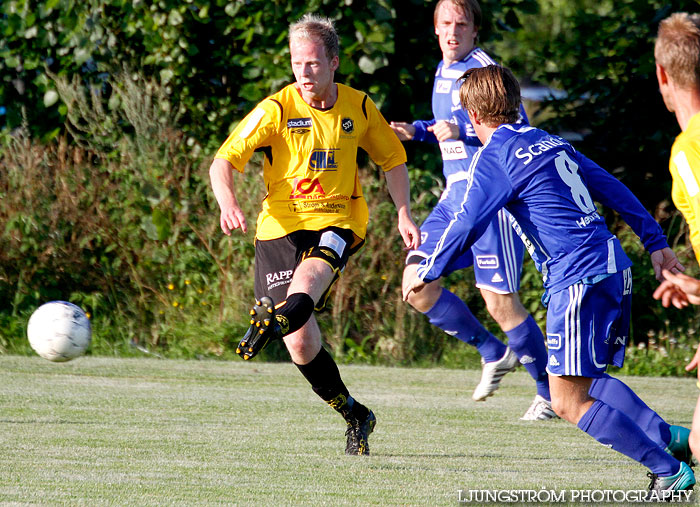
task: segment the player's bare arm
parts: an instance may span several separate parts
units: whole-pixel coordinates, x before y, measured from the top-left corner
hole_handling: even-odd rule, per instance
[[[420,244],[420,231],[411,217],[410,204],[410,188],[407,168],[405,164],[401,164],[384,173],[386,178],[388,190],[396,207],[398,215],[398,228],[407,249],[416,249]]]
[[[415,134],[416,129],[414,125],[410,123],[402,122],[394,122],[390,122],[390,126],[397,135],[400,141],[405,141],[412,140]]]
[[[226,235],[230,235],[233,230],[240,228],[243,233],[247,232],[247,224],[243,213],[235,196],[233,174],[234,169],[232,164],[226,160],[217,158],[212,163],[209,171],[212,188],[220,208],[220,225],[222,230]]]
[[[438,120],[435,124],[428,127],[427,130],[433,133],[439,142],[450,140],[455,140],[459,139],[460,133],[459,126],[445,120]]]

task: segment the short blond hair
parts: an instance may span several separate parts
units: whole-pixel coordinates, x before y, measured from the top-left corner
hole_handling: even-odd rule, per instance
[[[307,13],[300,19],[290,25],[288,37],[290,44],[293,38],[308,39],[306,40],[320,41],[324,46],[326,55],[329,61],[339,54],[339,39],[332,19],[322,17],[311,13]]]
[[[663,67],[667,74],[675,84],[685,89],[692,88],[700,88],[700,15],[681,12],[673,14],[660,22],[654,52],[656,63]]]
[[[519,120],[521,99],[519,83],[510,70],[498,65],[490,65],[485,67],[469,69],[462,76],[462,83],[459,90],[460,102],[465,110],[477,112],[485,124],[491,127],[506,123],[515,123]]]

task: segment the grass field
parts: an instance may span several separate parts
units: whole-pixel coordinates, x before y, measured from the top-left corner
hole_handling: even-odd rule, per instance
[[[374,409],[379,422],[371,440],[371,457],[344,456],[344,422],[318,398],[291,364],[135,359],[83,358],[57,365],[38,358],[4,356],[0,358],[0,504],[130,505],[199,505],[206,504],[309,505],[313,504],[458,505],[458,490],[487,489],[575,490],[585,489],[642,490],[649,484],[643,467],[601,445],[564,421],[528,422],[518,420],[533,398],[533,383],[522,369],[505,377],[501,391],[484,403],[475,403],[469,398],[480,372],[442,369],[408,369],[362,366],[340,366],[351,393]],[[627,382],[671,423],[689,425],[697,394],[693,379],[626,377]]]

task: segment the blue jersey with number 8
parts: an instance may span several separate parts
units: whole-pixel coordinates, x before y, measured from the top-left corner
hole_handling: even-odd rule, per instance
[[[455,213],[432,254],[422,261],[418,269],[418,276],[428,282],[440,277],[442,269],[456,256],[470,247],[483,232],[499,209],[505,207],[518,222],[515,226],[542,275],[545,289],[552,294],[584,279],[618,272],[632,265],[618,241],[608,230],[593,201],[617,210],[641,239],[646,249],[651,252],[668,246],[660,227],[629,189],[609,173],[574,149],[566,140],[533,127],[507,124],[499,127],[472,159],[468,170],[467,187],[461,206]]]

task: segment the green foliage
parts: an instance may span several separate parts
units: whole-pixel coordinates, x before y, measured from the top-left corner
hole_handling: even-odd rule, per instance
[[[68,299],[87,308],[96,324],[95,352],[127,349],[133,340],[188,356],[198,353],[223,354],[221,333],[230,329],[217,324],[210,317],[217,314],[219,323],[230,316],[227,298],[233,288],[247,293],[252,285],[250,279],[252,246],[221,238],[209,198],[209,182],[196,145],[190,146],[182,134],[172,128],[173,116],[168,117],[160,106],[160,83],[122,75],[123,81],[107,81],[113,94],[119,97],[118,105],[111,111],[100,110],[79,84],[57,78],[57,87],[67,105],[72,136],[84,146],[68,145],[65,135],[47,145],[36,144],[25,131],[11,137],[2,155],[0,223],[4,224],[0,238],[0,312],[23,317],[40,303],[52,299]],[[196,332],[183,333],[183,321],[209,333],[192,345]],[[16,327],[10,327],[11,338],[18,339]],[[232,311],[243,311],[243,306],[233,305]],[[120,125],[135,133],[130,136]]]
[[[671,143],[680,130],[675,117],[666,110],[658,90],[655,74],[653,48],[659,21],[675,11],[697,12],[698,2],[694,0],[538,0],[539,9],[532,13],[517,11],[517,23],[524,28],[514,31],[493,44],[494,50],[507,61],[517,74],[537,83],[544,84],[566,92],[566,97],[549,101],[531,121],[551,131],[582,140],[577,145],[585,154],[613,173],[629,187],[650,210],[670,193],[670,180],[667,169]]]
[[[230,342],[243,333],[252,286],[252,234],[222,236],[206,172],[212,153],[235,124],[255,103],[291,80],[286,39],[288,24],[309,11],[333,17],[341,37],[341,66],[336,79],[369,92],[388,119],[400,121],[430,118],[430,90],[439,52],[432,24],[433,0],[394,0],[232,0],[144,1],[6,0],[0,8],[0,137],[0,352],[27,353],[23,326],[35,305],[49,299],[70,299],[90,311],[95,331],[92,353],[124,355],[154,353],[175,357],[230,356]],[[651,209],[668,194],[667,156],[677,125],[660,100],[653,72],[653,39],[658,21],[673,10],[697,10],[695,1],[484,0],[480,44],[519,75],[569,92],[566,99],[547,102],[531,119],[551,130],[580,134],[582,151],[623,179]],[[470,348],[431,327],[426,319],[401,301],[399,290],[404,255],[395,225],[395,214],[379,173],[371,168],[361,176],[372,215],[366,246],[354,257],[336,287],[331,307],[318,319],[331,348],[344,361],[401,364],[477,365],[478,358]],[[624,371],[677,374],[692,348],[698,322],[695,310],[665,310],[650,298],[656,284],[646,255],[631,232],[610,219],[635,263],[634,345]],[[422,222],[441,192],[440,158],[434,147],[408,143],[414,217]],[[453,274],[444,283],[463,298],[492,332],[502,335],[487,313],[470,272]],[[263,190],[256,160],[236,182],[248,222],[257,214]],[[521,300],[539,322],[544,323],[540,276],[529,260],[524,266]],[[686,266],[696,263],[686,246],[684,221],[660,205],[658,215]],[[287,359],[282,344],[272,344],[262,358]]]

